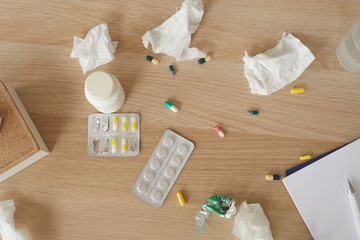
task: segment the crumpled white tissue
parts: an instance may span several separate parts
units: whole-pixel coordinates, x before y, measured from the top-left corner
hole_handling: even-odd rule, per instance
[[[148,44],[151,43],[153,52],[156,53],[162,53],[174,57],[177,61],[186,60],[190,60],[196,58],[201,58],[206,57],[206,54],[196,48],[189,48],[191,41],[191,34],[195,32],[197,29],[204,13],[202,0],[185,0],[182,4],[181,8],[172,16],[159,26],[145,33],[142,38],[145,48],[148,48]]]
[[[265,215],[261,206],[259,203],[252,204],[248,204],[245,200],[241,205],[238,213],[236,216],[234,224],[233,233],[235,236],[242,240],[273,240],[270,227],[270,223]]]
[[[91,29],[88,33],[84,39],[79,38],[74,36],[73,44],[73,48],[70,57],[73,58],[79,58],[79,62],[81,67],[84,75],[88,71],[92,70],[99,66],[100,66],[112,61],[114,58],[114,53],[118,44],[118,41],[111,41],[108,30],[107,24],[103,23]]]
[[[245,71],[245,75],[249,82],[252,94],[268,95],[282,88],[297,79],[309,65],[313,62],[315,58],[311,51],[296,38],[288,32],[288,34],[284,32],[282,38],[275,47],[253,57],[249,56],[246,51],[243,60],[245,63],[244,67]]]
[[[20,230],[16,230],[14,223],[14,216],[15,208],[14,201],[12,200],[7,200],[5,201],[1,201],[0,204],[0,232],[3,240],[28,240],[27,236],[22,232]]]

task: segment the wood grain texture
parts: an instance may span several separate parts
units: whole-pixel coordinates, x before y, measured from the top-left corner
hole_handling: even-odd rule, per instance
[[[215,194],[234,196],[238,205],[244,200],[260,203],[270,221],[274,240],[300,239],[313,239],[281,181],[267,182],[263,177],[269,173],[279,173],[299,163],[298,157],[303,154],[318,155],[360,137],[360,75],[347,72],[337,63],[335,48],[357,18],[360,11],[360,3],[356,0],[301,1],[293,0],[204,0],[205,14],[198,30],[192,37],[192,45],[212,55],[213,60],[200,66],[196,60],[177,62],[165,55],[155,55],[160,61],[158,67],[144,60],[147,54],[153,54],[142,45],[141,37],[146,31],[159,25],[174,13],[182,0],[156,0],[60,1],[0,1],[0,78],[14,86],[51,153],[47,156],[1,184],[0,200],[15,199],[17,210],[15,216],[16,226],[35,240],[122,239],[236,239],[232,234],[233,218],[229,220],[213,215],[208,219],[208,232],[199,236],[195,230],[195,214],[207,198]],[[138,112],[141,116],[141,151],[138,157],[120,158],[98,158],[86,156],[87,116],[97,111],[86,101],[84,94],[84,82],[88,73],[83,76],[77,59],[69,58],[72,47],[73,36],[84,37],[91,28],[106,21],[112,38],[119,42],[114,61],[96,69],[111,73],[118,77],[127,94],[126,102],[119,112]],[[316,59],[297,81],[269,96],[252,95],[243,72],[242,58],[245,50],[252,56],[275,46],[284,31],[289,31],[311,49]],[[131,194],[131,188],[166,128],[171,129],[195,143],[195,149],[162,207],[156,210]],[[176,115],[162,105],[168,98],[181,109]],[[308,90],[304,94],[290,95],[289,88],[303,85]],[[176,191],[182,191],[187,202],[186,207],[180,207],[176,198]],[[211,128],[218,123],[227,135],[221,140]],[[247,116],[245,112],[251,108],[260,110],[260,116]],[[177,75],[173,79],[167,70],[170,64],[174,65]]]

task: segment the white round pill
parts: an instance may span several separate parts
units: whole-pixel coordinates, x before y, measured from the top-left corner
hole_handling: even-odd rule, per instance
[[[158,191],[154,191],[152,195],[152,199],[155,201],[157,201],[161,200],[162,196],[162,194]]]
[[[162,158],[166,157],[167,153],[167,150],[163,148],[159,148],[161,149],[158,149],[157,153],[158,157]]]
[[[144,178],[149,181],[153,180],[154,178],[154,173],[153,173],[149,171],[145,173]]]
[[[138,192],[142,193],[146,191],[148,186],[147,185],[146,183],[140,183],[137,187]]]
[[[160,168],[161,164],[161,162],[157,160],[153,160],[150,165],[152,167],[150,168],[156,169]]]
[[[158,185],[160,189],[166,189],[167,188],[169,184],[168,181],[167,181],[163,179],[163,180],[160,181]]]
[[[177,157],[174,157],[171,161],[171,163],[175,166],[180,166],[181,162],[182,162],[181,158]]]
[[[169,177],[173,177],[175,174],[175,170],[171,168],[168,168],[165,173],[166,176]]]
[[[174,139],[170,137],[166,137],[164,140],[164,145],[168,147],[172,146],[174,143]]]
[[[178,152],[183,155],[185,155],[188,151],[188,150],[187,146],[183,145],[182,145],[178,148]]]

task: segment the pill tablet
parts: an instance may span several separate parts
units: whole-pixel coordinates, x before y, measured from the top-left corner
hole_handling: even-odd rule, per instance
[[[173,157],[171,161],[172,165],[176,166],[180,166],[180,165],[182,161],[181,162],[181,158],[178,157],[174,157],[174,159]]]
[[[169,185],[168,181],[164,180],[161,180],[158,185],[160,187],[158,188],[165,189],[169,186]]]
[[[159,201],[162,197],[162,194],[158,191],[154,191],[152,195],[152,199],[155,201]]]
[[[144,192],[147,190],[147,184],[146,183],[142,183],[140,184],[139,184],[137,188],[139,192],[143,193]]]
[[[150,181],[154,179],[154,173],[150,172],[147,172],[144,176],[145,180],[146,180]]]
[[[159,150],[158,148],[157,155],[158,157],[162,158],[166,157],[167,153],[166,149],[162,148],[160,148]]]
[[[178,152],[183,155],[185,155],[188,151],[188,150],[187,146],[183,145],[182,145],[178,148]]]
[[[155,170],[159,168],[160,168],[161,164],[161,162],[157,160],[153,160],[155,161],[152,161],[150,165],[152,169],[156,169]]]
[[[174,143],[174,142],[173,138],[169,137],[168,137],[164,139],[164,145],[168,147],[172,146]]]
[[[166,176],[171,178],[172,177],[175,175],[175,170],[171,168],[168,168],[165,172],[165,174]]]

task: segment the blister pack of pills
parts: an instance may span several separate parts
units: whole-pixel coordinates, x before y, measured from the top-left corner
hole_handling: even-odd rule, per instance
[[[140,118],[139,114],[133,113],[128,114],[90,114],[88,120],[88,141],[87,150],[89,156],[135,156],[139,154],[140,146]]]
[[[166,130],[140,175],[136,181],[132,189],[132,193],[149,204],[155,207],[160,207],[163,203],[172,187],[190,156],[194,148],[194,144],[188,140],[170,130]]]

